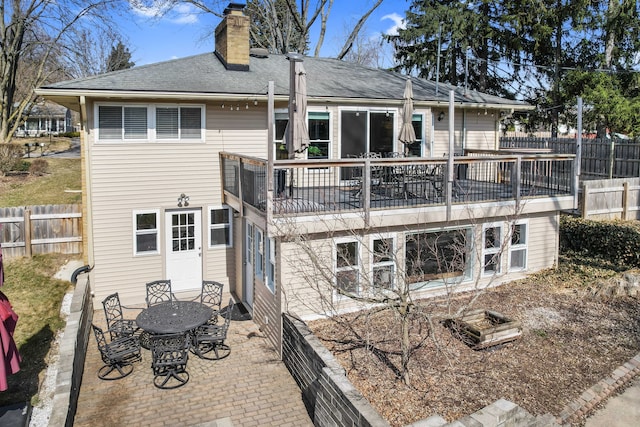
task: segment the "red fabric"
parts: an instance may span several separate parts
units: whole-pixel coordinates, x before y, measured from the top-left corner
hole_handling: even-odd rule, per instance
[[[16,373],[20,370],[20,363],[21,359],[16,345],[13,336],[18,319],[18,315],[14,312],[10,303],[6,296],[0,291],[0,316],[3,318],[0,321],[0,391],[5,391],[8,387],[7,376]]]

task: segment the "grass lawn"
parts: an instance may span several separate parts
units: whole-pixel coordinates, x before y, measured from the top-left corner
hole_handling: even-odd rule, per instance
[[[47,357],[57,331],[64,327],[65,323],[60,316],[60,308],[63,297],[70,287],[69,282],[52,278],[62,265],[70,259],[70,255],[50,254],[48,255],[35,255],[32,259],[24,258],[5,261],[5,283],[1,291],[9,298],[14,310],[19,316],[14,337],[22,359],[20,372],[8,377],[9,389],[0,393],[0,406],[32,400],[37,396],[39,386],[48,363]]]
[[[21,175],[13,175],[0,177],[0,207],[57,204],[68,204],[81,203],[81,182],[80,159],[61,159],[44,157],[48,165],[47,171],[43,176]],[[37,159],[25,159],[25,161],[32,162]]]

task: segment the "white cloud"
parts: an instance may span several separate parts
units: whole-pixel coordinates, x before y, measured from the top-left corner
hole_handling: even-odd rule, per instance
[[[398,35],[398,29],[405,29],[406,25],[403,17],[396,13],[392,13],[383,16],[380,20],[382,21],[389,20],[393,21],[394,25],[384,31],[384,34],[391,35]]]
[[[133,0],[130,3],[131,8],[135,14],[145,18],[154,18],[161,17],[170,23],[179,24],[192,24],[198,21],[197,11],[193,5],[180,4],[172,8],[167,8],[167,2],[158,0],[154,1],[148,6],[139,1]]]

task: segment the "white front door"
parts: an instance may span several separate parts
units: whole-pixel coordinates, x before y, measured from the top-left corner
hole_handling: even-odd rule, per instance
[[[247,221],[245,231],[245,251],[244,258],[245,268],[243,292],[244,301],[251,310],[253,303],[254,270],[253,264],[254,256],[254,225]]]
[[[172,283],[172,291],[176,292],[201,288],[202,274],[202,247],[201,224],[201,211],[196,209],[167,211],[165,215],[166,243],[166,267],[166,279],[170,279]]]

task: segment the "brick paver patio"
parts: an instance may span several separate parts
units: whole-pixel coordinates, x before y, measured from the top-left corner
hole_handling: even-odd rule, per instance
[[[231,348],[231,356],[219,361],[203,360],[192,354],[189,359],[187,369],[191,378],[186,385],[174,390],[158,390],[154,385],[149,350],[142,349],[142,361],[135,364],[134,372],[126,378],[114,381],[104,381],[97,378],[97,371],[102,365],[94,337],[90,338],[74,426],[194,426],[203,425],[208,427],[273,426],[313,426],[302,401],[300,390],[273,349],[252,321],[232,321],[227,341]],[[101,310],[94,313],[94,323],[104,327],[104,315]]]

